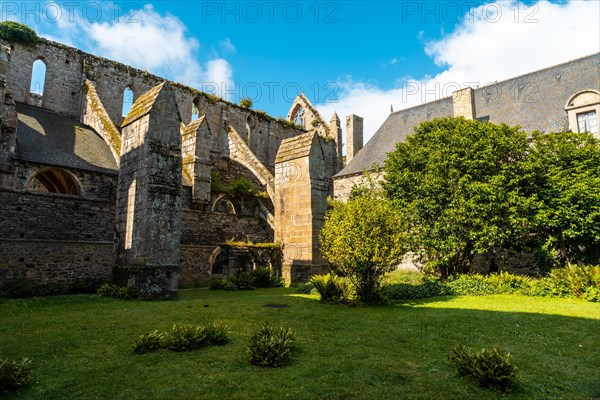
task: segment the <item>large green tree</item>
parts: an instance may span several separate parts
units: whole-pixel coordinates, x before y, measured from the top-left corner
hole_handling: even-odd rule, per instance
[[[395,151],[389,154],[385,164],[384,192],[406,216],[409,228],[410,247],[427,266],[445,274],[468,271],[474,254],[487,252],[497,248],[506,248],[519,251],[542,252],[555,256],[559,254],[565,259],[573,258],[576,252],[590,252],[594,245],[598,245],[598,208],[600,204],[598,193],[598,142],[586,134],[559,133],[547,135],[535,134],[530,137],[518,128],[457,118],[444,118],[422,123],[404,143],[399,143]]]
[[[541,248],[561,264],[580,261],[596,263],[600,260],[600,149],[599,142],[590,135],[570,132],[544,134],[538,133],[533,135],[530,160],[538,172],[538,179],[536,183],[536,192],[542,203],[537,210],[535,228],[530,234],[537,239]]]
[[[320,233],[321,250],[323,257],[348,278],[354,284],[359,300],[370,303],[379,301],[379,288],[384,274],[394,269],[401,261],[406,251],[405,242],[405,229],[401,216],[389,202],[380,198],[361,196],[350,200],[345,203],[338,202],[326,213],[324,225]]]

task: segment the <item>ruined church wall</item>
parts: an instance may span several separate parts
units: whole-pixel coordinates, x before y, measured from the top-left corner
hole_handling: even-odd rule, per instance
[[[14,282],[26,281],[35,286],[58,285],[88,280],[109,281],[114,263],[114,246],[112,242],[69,241],[39,240],[14,240],[0,239],[0,253],[2,257],[0,261],[0,282],[4,284]]]
[[[241,241],[250,241],[258,243],[273,242],[273,229],[262,219],[252,216],[211,212],[203,212],[186,209],[182,211],[182,230],[181,243],[184,245],[212,245],[216,246],[224,243],[228,240]]]
[[[25,280],[35,285],[60,284],[81,280],[92,279],[109,280],[114,262],[113,226],[115,208],[113,202],[45,193],[20,192],[0,190],[0,279],[3,283]]]
[[[76,179],[81,190],[81,196],[88,199],[107,200],[113,200],[116,192],[117,174],[105,174],[92,171],[73,169],[68,169],[69,173]],[[47,168],[55,168],[55,166],[28,162],[14,161],[14,173],[11,188],[18,191],[27,189],[31,179],[39,172]]]
[[[114,219],[115,207],[114,202],[39,192],[21,192],[0,190],[0,239],[49,240],[88,241],[112,242],[114,233]]]
[[[6,77],[6,91],[12,93],[15,101],[34,105],[36,100],[29,95],[33,63],[40,58],[46,65],[46,76],[41,107],[61,113],[77,116],[81,116],[85,97],[82,90],[83,83],[86,78],[94,81],[99,96],[113,123],[119,128],[123,119],[122,114],[124,90],[129,87],[134,93],[134,101],[148,90],[164,81],[163,78],[123,64],[89,54],[77,49],[43,39],[35,47],[28,47],[15,43],[10,43],[11,49],[10,62]],[[211,148],[213,152],[226,157],[226,139],[223,128],[227,123],[246,138],[246,123],[250,128],[250,148],[267,168],[273,170],[275,155],[282,140],[304,133],[300,128],[285,125],[271,117],[250,109],[246,109],[216,97],[178,83],[173,83],[173,89],[181,118],[184,124],[189,124],[192,117],[192,107],[195,101],[201,115],[205,115],[213,138]]]

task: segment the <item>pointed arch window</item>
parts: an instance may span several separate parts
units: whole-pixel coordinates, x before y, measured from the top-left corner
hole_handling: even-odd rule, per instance
[[[294,117],[294,123],[304,128],[305,126],[305,115],[304,110],[301,106],[297,111]]]
[[[200,112],[198,108],[195,103],[192,103],[191,120],[192,121],[193,121],[197,120],[200,116]]]
[[[30,93],[29,97],[30,101],[30,104],[40,107],[42,106],[42,102],[46,77],[46,64],[40,58],[33,63],[32,68],[32,72],[30,86]]]
[[[124,89],[123,95],[122,112],[122,117],[126,117],[130,111],[134,101],[134,91],[129,87],[128,87]]]
[[[252,144],[251,143],[251,137],[252,123],[252,119],[249,115],[246,119],[246,123],[245,126],[246,130],[247,140],[248,145]]]

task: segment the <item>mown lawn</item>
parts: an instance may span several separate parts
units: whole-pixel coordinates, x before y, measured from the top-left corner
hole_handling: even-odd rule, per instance
[[[389,307],[350,307],[320,304],[314,296],[294,295],[291,288],[230,292],[197,289],[181,292],[179,302],[130,302],[85,295],[8,300],[0,302],[0,354],[13,358],[24,356],[33,358],[36,366],[31,385],[9,395],[7,399],[305,399],[585,399],[600,398],[600,305],[577,300],[527,297],[512,295],[480,297],[447,297],[408,302]],[[467,380],[456,376],[448,361],[449,348],[458,342],[475,348],[498,346],[510,351],[521,372],[521,382],[511,393],[503,394],[479,388]],[[131,344],[135,336],[149,330],[169,331],[174,323],[204,324],[212,321],[223,321],[231,327],[231,343],[222,347],[211,347],[188,353],[163,352],[141,355],[132,354]],[[264,321],[291,327],[297,333],[299,348],[291,365],[278,369],[264,369],[249,364],[246,346],[250,336]],[[287,308],[267,308],[267,304],[287,305]]]

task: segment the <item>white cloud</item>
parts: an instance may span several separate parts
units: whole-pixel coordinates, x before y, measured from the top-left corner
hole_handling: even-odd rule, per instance
[[[56,25],[52,25],[52,35],[43,35],[53,40],[72,45],[93,53],[158,75],[199,89],[207,82],[216,82],[219,88],[232,84],[232,68],[224,58],[215,58],[202,64],[198,61],[200,48],[199,41],[190,36],[184,23],[173,15],[162,15],[155,11],[152,5],[146,5],[135,13],[135,17],[128,22],[113,19],[95,22],[91,22],[74,13],[75,18],[61,18]],[[109,3],[104,3],[106,14],[111,15],[110,11],[115,7]],[[45,26],[40,26],[42,34]],[[215,93],[221,95],[220,89]],[[228,41],[233,49],[233,44]]]
[[[228,88],[234,88],[232,77],[232,69],[229,63],[225,60],[221,58],[211,60],[206,63],[205,81],[218,87],[216,93],[222,97],[230,99],[224,91]],[[236,102],[236,99],[232,100]]]
[[[220,42],[220,45],[226,52],[235,53],[237,50],[233,44],[230,38],[226,38]]]
[[[440,66],[447,69],[433,77],[421,77],[417,80],[401,79],[397,87],[387,90],[362,82],[356,82],[346,78],[339,81],[338,103],[317,104],[319,110],[327,120],[335,110],[342,117],[354,113],[365,118],[365,141],[371,137],[387,117],[392,103],[395,111],[449,95],[460,86],[464,87],[472,81],[482,85],[499,80],[506,79],[576,58],[598,52],[600,48],[600,2],[595,0],[585,1],[572,0],[568,3],[556,4],[543,0],[526,9],[522,3],[503,1],[492,3],[469,10],[462,22],[455,27],[454,31],[443,35],[441,39],[426,43],[425,52]],[[497,13],[486,15],[485,11],[493,11]]]

